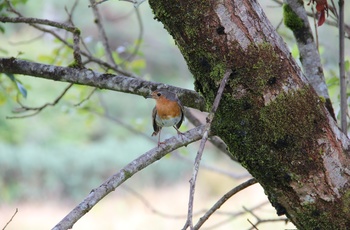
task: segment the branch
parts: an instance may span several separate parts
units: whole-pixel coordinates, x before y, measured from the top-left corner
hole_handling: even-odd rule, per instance
[[[90,0],[91,7],[95,17],[95,24],[97,25],[102,43],[104,47],[107,58],[107,59],[111,65],[112,64],[116,70],[118,67],[114,60],[108,40],[105,30],[102,23],[101,22],[101,17],[97,7],[95,3],[95,0]]]
[[[344,24],[344,0],[340,0],[338,1],[339,5],[339,21],[338,19],[339,25],[339,67],[340,89],[340,103],[341,113],[340,111],[341,119],[341,128],[344,133],[347,134],[347,111],[348,107],[347,102],[347,89],[345,73],[345,47],[344,38],[345,34],[344,29],[345,29]]]
[[[215,203],[211,209],[202,217],[200,218],[198,222],[194,227],[194,229],[199,229],[210,216],[217,210],[229,199],[234,195],[240,191],[241,191],[250,186],[258,182],[257,181],[255,178],[253,178],[239,185],[228,192],[219,200]]]
[[[10,219],[5,225],[2,229],[3,230],[7,229],[6,228],[11,222],[15,216],[18,212],[18,211],[17,207],[14,213]]]
[[[17,100],[18,103],[21,107],[12,112],[16,113],[20,113],[28,111],[36,111],[34,113],[18,116],[8,116],[5,118],[10,119],[25,118],[33,116],[39,113],[44,109],[49,106],[55,106],[63,97],[73,85],[74,84],[69,84],[63,91],[54,101],[50,103],[46,103],[43,105],[39,107],[30,107],[23,105],[20,101],[18,97]]]
[[[127,77],[122,75],[104,74],[87,69],[79,69],[67,67],[63,67],[37,63],[13,58],[0,58],[0,73],[4,73],[21,74],[52,80],[96,87],[101,89],[105,89],[145,96],[149,95],[150,90],[152,91],[158,88],[167,88],[176,91],[182,103],[186,106],[198,109],[202,111],[205,109],[205,103],[203,98],[198,93],[194,91],[172,86],[169,86],[165,84],[152,82],[136,78]]]
[[[81,61],[79,42],[80,44],[80,30],[77,28],[68,24],[69,23],[61,23],[44,19],[33,18],[21,17],[12,18],[8,17],[0,17],[0,21],[6,23],[6,22],[17,23],[27,23],[32,25],[36,28],[39,29],[41,28],[34,25],[32,24],[38,24],[47,25],[58,28],[63,29],[72,33],[73,35],[73,39],[74,43],[73,48],[74,51],[73,56],[77,66],[82,67],[82,59]],[[44,30],[41,31],[45,31],[45,28]]]
[[[291,25],[291,20],[297,20],[289,18],[287,21],[285,17],[285,23],[288,28],[291,29],[296,39],[300,55],[300,59],[305,75],[319,96],[320,96],[326,99],[326,104],[327,108],[333,116],[335,120],[335,118],[326,83],[321,62],[321,60],[316,44],[312,35],[312,31],[309,22],[307,14],[302,2],[293,0],[285,0],[286,6],[290,8],[298,17],[303,22],[303,26],[296,28]],[[286,11],[288,9],[283,9]]]
[[[115,190],[118,186],[149,165],[160,159],[166,155],[170,152],[183,146],[187,146],[187,145],[200,139],[204,130],[204,126],[200,126],[190,130],[179,137],[175,136],[166,140],[164,144],[161,148],[156,147],[156,148],[150,150],[131,162],[123,168],[117,173],[113,175],[97,188],[92,190],[88,196],[54,227],[53,230],[63,230],[72,228],[75,223],[83,216],[93,208],[100,200],[111,192]]]
[[[221,82],[210,113],[207,118],[207,123],[205,126],[205,128],[198,152],[195,160],[193,172],[192,177],[190,181],[190,191],[188,209],[188,215],[187,220],[183,229],[187,229],[188,226],[192,230],[193,228],[193,224],[192,220],[193,214],[193,206],[194,198],[195,186],[199,168],[200,163],[202,155],[204,150],[205,144],[208,139],[209,133],[214,116],[217,109],[219,105],[224,89],[225,86],[232,72],[232,70],[226,70],[226,72]]]

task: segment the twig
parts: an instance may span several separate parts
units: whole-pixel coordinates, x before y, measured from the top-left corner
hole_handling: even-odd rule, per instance
[[[97,88],[94,88],[89,94],[88,96],[79,102],[73,105],[77,107],[78,106],[79,106],[86,101],[90,99],[93,94],[97,91]]]
[[[139,7],[134,5],[135,10],[137,18],[138,23],[140,28],[139,29],[139,33],[138,37],[136,41],[136,44],[133,51],[125,60],[122,64],[126,61],[131,61],[137,54],[139,50],[141,45],[141,41],[143,36],[144,30],[141,15],[139,11]]]
[[[49,106],[55,106],[62,98],[73,85],[74,84],[69,84],[63,91],[54,101],[50,103],[46,103],[43,105],[39,107],[30,107],[23,105],[20,101],[18,97],[17,96],[17,101],[18,103],[21,107],[15,111],[12,112],[16,113],[20,113],[28,111],[35,111],[34,113],[20,116],[7,116],[6,119],[12,119],[25,118],[33,116],[39,113],[44,109]]]
[[[138,172],[160,159],[166,155],[170,152],[183,146],[185,146],[200,139],[204,130],[204,126],[200,126],[190,130],[184,133],[181,137],[175,136],[171,138],[165,140],[164,146],[163,144],[161,148],[156,147],[156,148],[150,150],[128,164],[118,172],[107,179],[107,181],[102,184],[97,188],[92,190],[88,196],[54,227],[53,230],[63,230],[72,228],[75,223],[83,216],[89,211],[104,197],[114,190],[119,186]]]
[[[205,127],[200,145],[195,161],[193,169],[192,177],[190,180],[190,191],[189,198],[188,211],[188,215],[187,220],[183,228],[183,229],[187,229],[189,226],[191,230],[193,229],[193,223],[192,219],[193,215],[193,206],[194,200],[195,186],[199,168],[200,163],[202,155],[204,150],[205,144],[208,138],[211,125],[212,122],[216,111],[219,105],[224,89],[229,78],[232,72],[232,70],[228,69],[230,70],[226,70],[226,72],[221,82],[216,96],[210,113],[207,118],[207,123]]]
[[[10,221],[11,223],[13,219],[18,212],[18,208],[17,207],[14,213],[10,219],[2,229],[3,230],[7,229],[6,228],[10,223]]]
[[[104,47],[108,62],[114,66],[114,68],[118,69],[118,67],[113,57],[110,46],[109,45],[108,38],[106,34],[106,32],[102,23],[102,20],[96,4],[95,0],[90,0],[91,7],[94,15],[95,17],[95,21],[94,21],[98,29],[102,43]]]
[[[152,206],[152,204],[144,197],[139,193],[133,189],[123,184],[120,188],[125,190],[132,194],[133,195],[143,203],[149,210],[155,214],[165,218],[172,219],[184,219],[188,216],[186,215],[180,215],[168,214],[158,210]],[[194,215],[198,215],[202,213],[203,213],[203,211],[199,211],[194,214]]]
[[[73,34],[73,39],[74,43],[73,45],[68,42],[63,38],[53,31],[40,26],[34,23],[30,23],[31,26],[43,32],[51,34],[54,37],[60,41],[68,47],[74,50],[74,55],[73,55],[76,61],[77,66],[79,67],[81,63],[76,59],[77,52],[76,52],[78,43],[76,43],[80,32],[77,28],[76,34]],[[88,59],[90,61],[107,68],[113,70],[117,73],[123,74],[123,75],[131,77],[137,77],[135,74],[121,69],[120,68],[116,68],[107,62],[105,62],[98,58],[93,57],[89,52],[87,52],[80,50],[80,55],[82,55]],[[17,18],[27,19],[24,16],[14,9],[9,1],[10,0],[6,0],[7,3],[9,7],[9,10],[14,13],[19,17]],[[0,17],[0,22],[2,22],[1,18],[8,18],[6,17]],[[38,20],[42,20],[44,19],[40,19]],[[59,23],[57,24],[61,24],[63,23]],[[39,23],[39,21],[36,22]],[[52,26],[54,25],[49,25]]]
[[[204,163],[202,163],[201,166],[204,169],[209,170],[213,172],[227,176],[233,179],[238,180],[245,178],[251,177],[251,175],[247,172],[239,174],[221,169],[220,168],[211,166]],[[192,163],[192,162],[189,158],[185,157],[181,154],[177,153],[174,153],[173,156],[179,159],[188,163]]]
[[[80,53],[80,49],[79,45],[80,41],[80,30],[77,28],[67,23],[60,23],[58,22],[45,19],[32,18],[26,17],[22,17],[22,15],[13,9],[11,10],[16,13],[20,16],[15,18],[5,17],[0,17],[0,21],[2,22],[21,23],[26,23],[31,25],[36,28],[40,28],[34,24],[48,25],[56,28],[63,29],[72,33],[73,35],[73,54],[75,62],[78,67],[82,68],[82,63]],[[41,28],[42,29],[40,30],[47,32],[49,31],[49,30]],[[9,3],[7,4],[11,7]]]
[[[227,150],[227,146],[219,137],[215,136],[211,136],[209,140],[211,143],[221,151],[227,155],[231,160],[236,161],[238,160]],[[195,126],[198,126],[202,124],[202,123],[189,109],[185,108],[185,116],[190,123],[191,123]]]
[[[200,218],[196,225],[195,224],[194,229],[199,229],[212,214],[217,210],[230,198],[237,193],[254,184],[258,182],[257,181],[255,178],[253,178],[239,185],[232,189],[228,192],[216,202],[213,206],[204,216]]]
[[[244,207],[243,207],[245,211],[249,213],[258,220],[256,222],[254,225],[248,218],[247,221],[253,226],[248,230],[252,230],[254,229],[258,230],[257,226],[260,224],[270,222],[278,222],[282,221],[286,223],[287,225],[288,220],[287,218],[283,218],[267,219],[262,219],[253,212],[253,210],[250,210]]]
[[[226,218],[226,219],[215,224],[207,227],[204,228],[206,229],[217,229],[218,227],[223,225],[233,220],[233,219],[243,215],[247,213],[246,212],[245,210],[237,212],[223,212],[218,210],[214,213],[217,214],[229,216],[229,218]],[[264,202],[257,205],[250,209],[252,210],[256,210],[267,204],[271,204],[267,201]]]
[[[251,229],[253,229],[260,230],[254,225],[256,224],[254,224],[248,219],[246,220],[252,225]]]
[[[345,56],[345,47],[344,38],[345,34],[344,29],[344,0],[338,0],[339,6],[339,18],[338,22],[339,30],[339,67],[340,89],[340,106],[341,110],[340,115],[341,119],[341,129],[345,135],[346,133],[347,135],[347,115],[346,117],[348,107],[347,102],[347,88],[345,74],[345,60],[344,62]]]

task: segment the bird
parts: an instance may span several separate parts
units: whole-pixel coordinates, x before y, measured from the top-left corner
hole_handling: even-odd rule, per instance
[[[151,136],[155,136],[159,134],[158,141],[158,148],[164,142],[160,142],[160,136],[162,127],[174,127],[179,135],[184,133],[178,131],[184,119],[184,108],[181,103],[176,94],[176,93],[170,91],[165,89],[160,89],[152,92],[147,98],[152,98],[156,100],[156,104],[152,112],[152,122],[154,131]]]

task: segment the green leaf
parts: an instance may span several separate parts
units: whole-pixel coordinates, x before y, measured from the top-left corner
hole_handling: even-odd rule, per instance
[[[345,64],[345,71],[348,72],[350,71],[350,61],[348,60],[346,60],[344,64]]]

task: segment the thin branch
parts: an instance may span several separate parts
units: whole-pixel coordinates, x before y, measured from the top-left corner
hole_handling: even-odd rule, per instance
[[[346,135],[347,133],[347,111],[348,107],[347,102],[347,96],[346,87],[347,89],[345,74],[345,47],[344,38],[345,34],[344,29],[344,0],[340,0],[338,1],[339,5],[339,21],[338,19],[339,25],[339,66],[340,88],[340,106],[341,110],[340,115],[341,119],[341,129]]]
[[[209,140],[211,143],[221,151],[227,155],[228,157],[234,161],[238,161],[237,160],[228,150],[227,146],[224,141],[222,141],[219,137],[215,136],[211,136]],[[189,109],[185,109],[185,116],[190,123],[191,123],[195,126],[198,126],[202,124],[202,123]]]
[[[95,0],[90,0],[91,7],[94,15],[95,17],[95,21],[94,21],[98,29],[102,43],[104,47],[106,56],[107,56],[107,60],[110,61],[108,62],[114,66],[114,68],[118,69],[118,67],[113,57],[111,49],[109,45],[108,38],[105,31],[104,26],[103,27],[101,16],[99,12],[96,3],[95,5]]]
[[[197,223],[194,227],[194,229],[199,229],[212,214],[217,210],[229,199],[234,195],[240,191],[241,191],[250,186],[258,182],[257,181],[255,178],[253,178],[239,185],[232,189],[228,192],[215,203],[212,208],[210,208],[208,212],[202,217],[201,217]]]
[[[226,219],[208,227],[205,227],[205,229],[215,229],[218,227],[228,223],[229,222],[230,222],[234,219],[247,213],[246,212],[245,210],[244,210],[236,212],[223,212],[219,210],[218,209],[215,213],[215,214],[224,215],[226,215],[230,217]],[[267,201],[264,202],[259,204],[254,206],[254,207],[249,210],[257,210],[264,206],[264,205],[269,204],[271,204]]]
[[[79,60],[77,62],[76,56],[79,55],[75,51],[77,50],[77,46],[78,32],[80,35],[80,32],[77,28],[77,33],[73,35],[73,41],[75,42],[73,45],[69,43],[55,32],[51,30],[45,28],[34,23],[28,24],[40,31],[50,34],[68,47],[74,50],[74,58],[76,59],[76,63],[79,68],[81,64]],[[123,75],[131,77],[137,77],[135,74],[121,69],[120,68],[116,68],[110,64],[101,60],[101,59],[93,57],[89,52],[87,52],[80,50],[79,56],[80,55],[82,55],[88,59],[88,60],[97,64],[105,67]],[[25,17],[13,8],[11,4],[8,0],[6,0],[7,3],[9,7],[9,11],[13,12],[14,13],[20,18],[26,19],[25,18],[27,17]],[[2,22],[1,19],[3,17],[0,17],[0,22]],[[41,20],[43,19],[38,19]]]
[[[116,173],[109,178],[102,184],[97,188],[92,190],[88,196],[54,227],[53,230],[63,230],[72,228],[75,223],[83,216],[89,211],[104,197],[114,190],[119,186],[138,172],[160,159],[166,155],[170,152],[183,146],[185,146],[200,139],[204,130],[204,126],[200,126],[190,130],[186,132],[180,137],[176,135],[172,138],[166,139],[164,145],[155,148],[150,150],[128,164]]]
[[[13,219],[18,212],[18,208],[17,207],[14,213],[10,219],[5,225],[2,229],[3,230],[5,230],[7,226],[11,223]]]
[[[14,119],[25,118],[33,116],[39,113],[44,109],[49,106],[55,106],[63,97],[67,92],[73,85],[74,84],[69,84],[63,91],[54,101],[50,103],[46,103],[43,105],[39,107],[30,107],[23,105],[20,101],[18,97],[17,96],[17,101],[18,103],[21,107],[12,112],[17,113],[21,113],[29,111],[35,111],[35,112],[30,114],[19,116],[6,116],[6,119]]]
[[[123,184],[123,186],[121,186],[121,189],[123,189],[127,191],[133,195],[143,203],[151,212],[164,218],[173,219],[184,219],[188,216],[186,215],[180,215],[168,214],[158,210],[152,206],[151,202],[150,202],[144,197],[139,193],[133,189]],[[204,212],[203,210],[195,213],[194,215],[198,215]]]
[[[58,22],[45,19],[31,18],[19,16],[19,17],[14,18],[6,17],[0,17],[0,21],[6,23],[6,22],[17,23],[26,23],[31,25],[36,28],[40,28],[41,27],[39,27],[33,24],[38,24],[51,26],[56,28],[63,29],[72,33],[73,35],[73,54],[75,62],[78,67],[82,68],[82,63],[80,53],[80,49],[79,45],[80,41],[80,30],[77,28],[67,23],[60,23]],[[50,31],[42,28],[41,28],[42,32],[43,31],[47,32]]]
[[[211,125],[212,122],[216,111],[219,105],[224,89],[229,78],[232,72],[232,70],[226,70],[226,72],[221,82],[216,96],[210,113],[207,118],[207,123],[205,127],[199,149],[197,153],[193,169],[193,172],[192,177],[190,181],[190,191],[189,198],[188,211],[188,215],[187,220],[183,228],[183,229],[187,229],[189,226],[191,230],[193,229],[193,206],[194,200],[195,186],[200,164],[201,158],[204,150],[205,144],[208,138]]]
[[[97,88],[94,88],[89,94],[88,96],[79,102],[73,105],[77,107],[78,106],[79,106],[86,101],[90,99],[93,94],[97,91]]]
[[[123,63],[126,61],[131,61],[137,54],[140,48],[143,35],[144,31],[141,15],[139,11],[139,7],[134,5],[135,10],[137,18],[138,23],[140,28],[139,29],[139,33],[137,41],[136,39],[136,44],[132,53],[127,57]]]
[[[218,173],[219,174],[224,175],[231,178],[231,179],[238,180],[250,177],[252,176],[247,172],[238,174],[233,172],[224,170],[220,168],[211,166],[204,163],[202,163],[201,166],[201,168],[214,172]],[[191,163],[192,165],[192,162],[189,158],[185,157],[181,154],[177,153],[173,153],[175,154],[171,155],[178,159],[186,162],[187,163]]]

